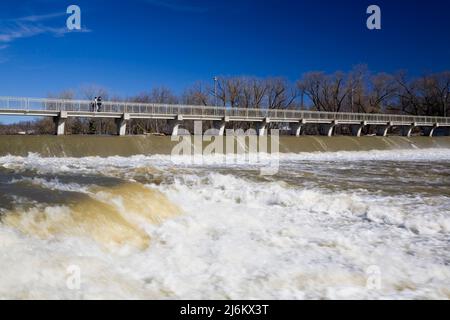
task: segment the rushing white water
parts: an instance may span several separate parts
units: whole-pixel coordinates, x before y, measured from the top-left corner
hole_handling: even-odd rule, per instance
[[[271,299],[370,298],[377,299],[450,298],[450,150],[431,150],[321,153],[280,155],[280,171],[276,176],[261,177],[256,167],[241,164],[219,165],[216,159],[207,159],[200,165],[174,165],[169,156],[92,158],[44,158],[34,154],[27,157],[0,157],[1,214],[3,218],[0,227],[0,298],[69,298],[92,299],[100,298],[209,299]],[[67,268],[74,265],[81,269],[81,290],[69,290]],[[88,223],[83,224],[76,218],[81,210],[90,211]],[[381,287],[367,285],[374,279],[371,270],[376,270],[375,283],[380,280]],[[157,223],[143,215],[149,211],[158,216]],[[95,220],[102,210],[108,210],[105,220]],[[115,223],[104,227],[108,217],[115,217]],[[172,206],[177,206],[182,211],[176,214]],[[117,188],[119,182],[126,186]]]

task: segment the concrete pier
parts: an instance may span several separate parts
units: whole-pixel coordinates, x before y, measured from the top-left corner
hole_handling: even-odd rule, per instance
[[[387,125],[383,125],[378,127],[377,131],[377,135],[384,137],[387,137],[388,133],[389,130],[393,127],[393,123],[391,122],[390,121]]]
[[[268,131],[268,127],[271,121],[270,118],[265,118],[261,123],[257,123],[257,132],[258,136],[266,136]]]
[[[126,134],[126,130],[127,124],[130,119],[130,115],[128,113],[124,113],[126,114],[123,114],[122,118],[116,119],[117,133],[117,135],[121,136],[125,136]]]
[[[301,121],[296,123],[293,123],[289,126],[291,126],[291,135],[293,135],[297,137],[301,136],[303,127],[306,123],[306,121],[302,119]]]
[[[178,136],[180,132],[180,127],[183,122],[184,119],[182,115],[177,115],[176,119],[170,120],[168,122],[169,130],[169,134],[170,134],[174,137]]]
[[[334,131],[335,127],[339,124],[339,122],[335,120],[328,124],[323,124],[321,127],[322,135],[327,135],[325,136],[331,137],[334,135]]]
[[[362,124],[356,125],[352,125],[351,127],[352,133],[354,136],[361,137],[362,133],[362,129],[363,130],[366,125],[367,127],[367,121],[364,121],[360,123]]]
[[[224,136],[225,134],[226,126],[228,122],[229,124],[229,117],[225,117],[223,120],[213,121],[213,129],[215,129],[217,135],[220,136]]]
[[[439,123],[437,123],[431,128],[430,129],[430,130],[428,134],[429,137],[433,137],[435,132],[438,127],[439,129]]]
[[[65,124],[68,117],[68,115],[66,111],[61,111],[58,116],[54,118],[55,126],[55,134],[59,136],[60,135],[64,135],[65,133]]]
[[[418,126],[417,123],[413,123],[408,127],[403,127],[403,132],[405,136],[410,137],[411,137],[414,129]]]

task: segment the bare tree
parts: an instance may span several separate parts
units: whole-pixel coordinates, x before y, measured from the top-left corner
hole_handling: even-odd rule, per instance
[[[183,95],[182,99],[183,103],[190,105],[201,105],[205,106],[212,105],[211,98],[211,94],[210,96],[211,91],[210,87],[201,83],[202,82],[198,82],[186,90]]]
[[[247,77],[241,79],[242,86],[241,95],[240,102],[241,100],[240,107],[242,108],[246,108],[259,109],[263,107],[264,99],[266,95],[268,87],[266,81],[262,79]]]
[[[319,111],[325,110],[326,108],[323,102],[321,93],[323,84],[326,80],[326,75],[322,72],[310,72],[303,75],[301,80],[298,81],[298,86],[301,92],[305,94],[313,103],[313,108]]]
[[[266,99],[267,105],[269,109],[289,109],[293,107],[295,101],[298,97],[298,89],[294,86],[290,86],[286,80],[282,78],[271,78],[266,81]]]
[[[380,113],[388,111],[386,110],[391,110],[394,105],[397,93],[399,89],[398,85],[393,76],[385,73],[380,73],[370,77],[370,87],[367,94],[367,104],[362,108],[363,112],[372,113]]]
[[[314,108],[319,111],[338,112],[342,112],[346,99],[349,95],[351,91],[351,87],[347,83],[345,74],[341,72],[337,72],[333,74],[329,75],[322,72],[313,72],[311,73],[306,73],[298,83],[298,87],[310,98],[314,105]]]
[[[446,117],[449,113],[448,111],[450,107],[449,105],[450,99],[450,71],[443,72],[433,75],[434,80],[432,81],[431,85],[434,91],[437,101],[436,100],[438,110],[435,112],[437,115]]]

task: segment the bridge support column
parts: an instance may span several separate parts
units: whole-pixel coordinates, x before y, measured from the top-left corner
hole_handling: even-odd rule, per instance
[[[54,118],[55,126],[55,134],[59,136],[60,135],[64,135],[65,133],[65,124],[68,117],[67,112],[65,111],[61,111],[58,117]]]
[[[387,137],[389,129],[394,125],[391,122],[386,125],[379,127],[377,131],[378,131],[377,134],[378,135],[383,137]]]
[[[224,136],[225,134],[226,125],[229,121],[229,118],[227,117],[225,117],[224,120],[217,121],[213,121],[213,129],[215,129],[218,136]]]
[[[325,124],[321,126],[321,128],[322,134],[327,135],[325,136],[332,137],[333,136],[335,127],[338,125],[338,121],[334,121],[330,124]]]
[[[126,134],[126,128],[127,124],[130,119],[130,115],[128,113],[124,113],[126,114],[123,114],[122,118],[118,119],[116,119],[117,133],[117,135],[121,136],[125,136]]]
[[[352,133],[354,136],[361,137],[363,128],[368,124],[366,123],[368,122],[364,121],[359,125],[355,125],[351,126]]]
[[[268,125],[270,124],[270,120],[271,119],[267,118],[262,122],[257,124],[257,128],[258,136],[265,136],[267,135]]]
[[[413,130],[417,127],[417,123],[412,123],[409,127],[405,128],[403,128],[403,135],[409,138],[410,136],[411,138],[412,134]]]
[[[305,120],[301,120],[300,122],[291,124],[291,135],[295,135],[297,137],[301,136],[302,132],[302,129],[305,124],[306,124]]]
[[[179,134],[179,130],[181,125],[183,121],[183,116],[181,115],[179,115],[173,120],[168,121],[169,131],[169,132],[173,137],[177,137]]]
[[[428,135],[430,136],[428,137],[433,137],[436,129],[439,128],[439,123],[436,123],[430,130]]]

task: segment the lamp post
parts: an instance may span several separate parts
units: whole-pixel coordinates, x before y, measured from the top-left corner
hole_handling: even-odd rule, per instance
[[[351,112],[354,113],[354,93],[355,89],[353,88],[352,87],[351,94]]]
[[[448,91],[447,91],[444,98],[444,117],[448,116],[447,115],[447,105]]]
[[[301,95],[301,110],[304,110],[304,95],[305,93],[303,89],[302,88]]]
[[[216,76],[212,79],[214,79],[214,93],[215,105],[217,108],[217,91],[218,77]]]

